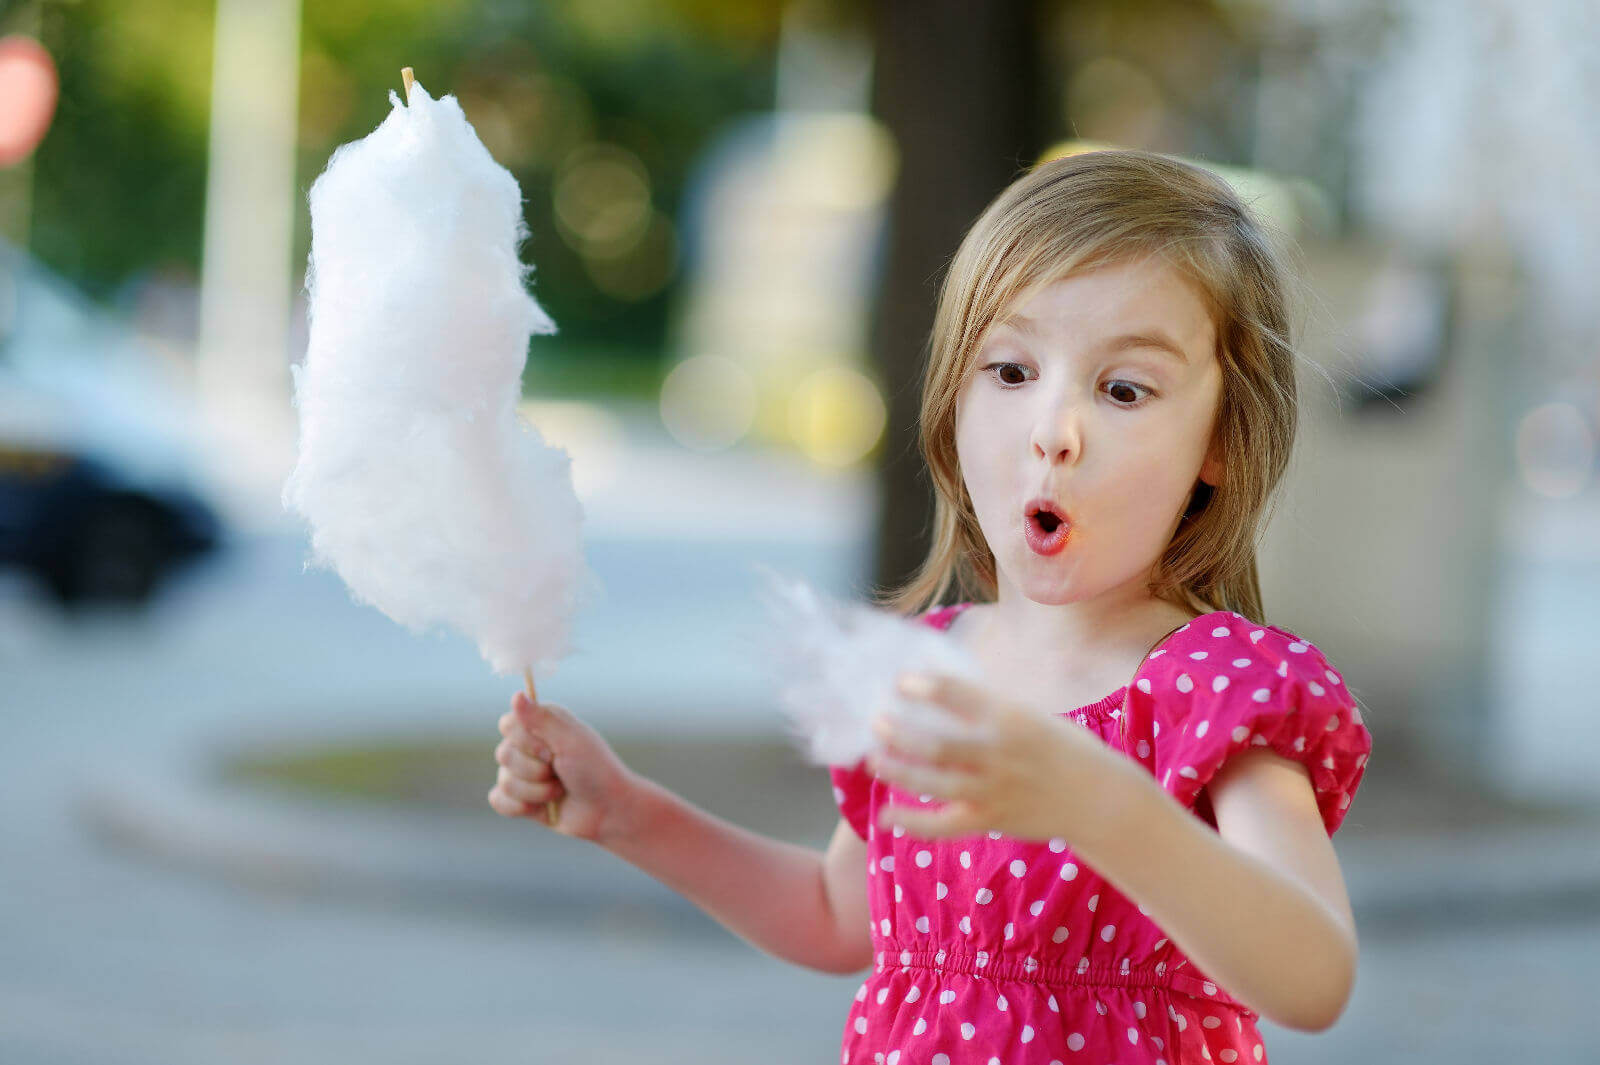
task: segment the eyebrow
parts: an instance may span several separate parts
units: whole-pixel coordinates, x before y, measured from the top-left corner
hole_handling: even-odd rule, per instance
[[[1186,364],[1189,360],[1187,355],[1179,345],[1159,330],[1151,330],[1144,332],[1118,335],[1102,341],[1099,346],[1102,350],[1116,352],[1138,348],[1149,348],[1164,351]],[[1037,321],[1017,314],[1005,320],[1001,324],[1022,333],[1034,336],[1038,334]]]

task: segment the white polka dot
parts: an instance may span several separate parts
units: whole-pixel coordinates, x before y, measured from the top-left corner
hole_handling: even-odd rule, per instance
[[[1257,1061],[1261,1061],[1263,1059],[1264,1051],[1263,1045],[1258,1043],[1253,1048],[1252,1054]]]
[[[1136,682],[1136,687],[1142,692],[1147,695],[1151,693],[1152,687],[1148,678],[1139,678]]]
[[[1090,912],[1095,912],[1097,908],[1100,897],[1099,893],[1092,894],[1087,902],[1087,907]]]
[[[1134,1011],[1137,1018],[1141,1019],[1145,1019],[1147,1012],[1146,1004],[1141,1000],[1134,1000]]]
[[[1270,689],[1263,688],[1255,690],[1252,694],[1253,700],[1259,703],[1264,703],[1270,698],[1271,694]]]
[[[1287,647],[1290,652],[1298,654],[1303,653],[1309,648],[1306,643],[1296,641],[1288,644]]]
[[[1070,881],[1076,878],[1078,874],[1078,867],[1073,862],[1068,862],[1063,865],[1060,871],[1060,878],[1065,881]]]
[[[888,936],[890,933],[890,923],[887,918],[883,918],[880,922],[881,931],[884,936]]]
[[[1168,942],[1167,938],[1164,937],[1155,942],[1153,949],[1157,951],[1161,950]]]
[[[971,857],[969,851],[962,851],[959,858],[961,866],[966,869],[970,869],[971,865]]]
[[[1052,992],[1048,997],[1048,1005],[1051,1011],[1059,1013],[1059,1006]]]
[[[898,1063],[901,1053],[898,1049],[890,1052],[886,1060],[886,1065],[898,1065]]]
[[[1061,853],[1066,847],[1068,842],[1063,838],[1057,837],[1049,840],[1048,846],[1051,851],[1055,853]]]
[[[1080,975],[1087,972],[1090,966],[1089,959],[1085,956],[1081,957],[1077,967],[1077,971]]]
[[[981,968],[986,966],[990,956],[987,951],[980,950],[976,952],[975,959],[976,966]]]
[[[979,904],[987,904],[992,901],[994,896],[991,889],[986,887],[979,889],[975,896],[976,900]]]
[[[906,831],[903,825],[896,824],[893,828],[893,835],[896,839],[904,836]]]
[[[1224,1048],[1219,1053],[1220,1060],[1225,1063],[1231,1063],[1237,1060],[1237,1052],[1231,1048]]]
[[[836,802],[843,804],[846,797],[844,792],[839,786],[834,786],[833,792]]]
[[[1180,1014],[1174,1019],[1179,1032],[1185,1031],[1188,1023],[1186,1015]]]
[[[1004,938],[1008,940],[1014,938],[1014,922],[1007,922],[1007,923],[1004,929]]]
[[[956,993],[952,990],[946,990],[941,992],[939,999],[940,1004],[947,1005],[954,1001],[956,997]]]
[[[879,867],[886,872],[892,872],[894,868],[894,857],[891,855],[885,855],[879,861]]]
[[[1231,735],[1234,742],[1243,742],[1249,734],[1249,727],[1244,725],[1239,725],[1232,730]]]
[[[937,966],[943,966],[946,956],[946,951],[942,949],[937,952],[935,960]]]
[[[1013,876],[1020,878],[1026,873],[1027,867],[1026,862],[1021,859],[1014,859],[1010,864],[1009,869]]]
[[[1191,659],[1196,660],[1202,660],[1208,657],[1208,653],[1205,651],[1197,651],[1190,654]]]
[[[900,955],[900,964],[903,966],[909,966],[911,959],[911,953],[908,951],[902,951]]]
[[[1025,971],[1031,974],[1038,968],[1038,964],[1037,959],[1030,955],[1025,958],[1024,965]]]
[[[1110,942],[1115,935],[1116,925],[1107,925],[1102,930],[1100,936],[1104,942]]]
[[[897,903],[903,901],[903,888],[901,884],[897,882],[895,885],[895,899]]]
[[[1141,738],[1137,743],[1137,754],[1140,759],[1148,759],[1151,750],[1149,742]]]
[[[1160,721],[1152,722],[1152,735],[1159,738],[1160,728]]]
[[[867,1026],[867,1021],[865,1017],[859,1017],[855,1020],[854,1027],[858,1034],[865,1033]]]
[[[1291,746],[1297,752],[1303,752],[1306,740],[1304,736],[1297,736]]]
[[[1095,1006],[1098,1014],[1102,1016],[1107,1015],[1107,1008],[1103,1001],[1102,1001],[1097,998],[1095,1001]]]
[[[1230,634],[1231,630],[1225,626],[1218,626],[1212,630],[1211,636],[1216,637],[1224,637]]]
[[[932,801],[933,797],[931,794],[919,794],[919,802],[926,804]]]
[[[943,881],[937,882],[936,889],[936,900],[943,900],[948,893],[948,887]]]
[[[1342,683],[1340,676],[1334,671],[1329,669],[1324,671],[1324,674],[1331,683],[1337,685]]]
[[[913,1035],[922,1035],[926,1030],[927,1026],[927,1022],[925,1018],[919,1018],[916,1023],[913,1030]]]
[[[1307,685],[1308,689],[1315,695],[1320,696],[1324,695],[1326,691],[1321,685],[1314,681],[1309,681]]]
[[[1085,1039],[1082,1034],[1074,1032],[1069,1035],[1066,1043],[1071,1051],[1080,1051],[1083,1047],[1085,1043]]]
[[[879,990],[877,997],[877,1001],[881,1006],[886,1000],[888,992],[888,988],[886,987]]]
[[[950,1058],[945,1053],[938,1053],[933,1056],[932,1061],[932,1065],[950,1065]]]
[[[1206,734],[1209,728],[1209,720],[1203,720],[1196,726],[1195,733],[1196,738],[1201,738]]]
[[[1212,685],[1213,691],[1219,693],[1228,687],[1231,679],[1223,675],[1213,678]]]
[[[855,1001],[862,1001],[865,999],[867,991],[867,987],[864,982],[858,989],[855,995]]]
[[[1030,911],[1033,916],[1038,916],[1041,914],[1044,904],[1043,900],[1035,900],[1029,907]]]
[[[1130,1043],[1136,1045],[1138,1041],[1138,1033],[1136,1028],[1130,1026],[1127,1030],[1127,1037]]]
[[[875,874],[877,870],[875,858],[869,861],[869,874]]]
[[[926,935],[930,930],[930,925],[928,917],[924,915],[917,918],[916,925],[917,931]]]
[[[1191,766],[1184,766],[1179,769],[1179,775],[1191,779],[1197,779],[1199,774],[1195,768]]]
[[[963,916],[960,921],[958,926],[963,933],[967,934],[971,934],[971,929],[970,916]]]
[[[1220,1019],[1215,1016],[1206,1016],[1202,1021],[1202,1025],[1208,1029],[1215,1029],[1219,1027],[1221,1023]]]
[[[1340,719],[1338,715],[1334,713],[1329,719],[1325,728],[1329,731],[1333,731],[1338,729],[1340,725]]]
[[[1020,1038],[1021,1042],[1026,1043],[1031,1042],[1035,1034],[1034,1028],[1030,1025],[1025,1025],[1020,1034]]]
[[[1187,693],[1193,690],[1194,686],[1193,680],[1186,674],[1180,674],[1176,682],[1176,687],[1181,692]]]
[[[908,1003],[912,1003],[918,1000],[921,995],[921,989],[913,984],[904,998],[904,1002]]]
[[[1231,664],[1237,668],[1243,668],[1249,666],[1252,661],[1248,658],[1239,658],[1232,660]]]
[[[1052,940],[1058,944],[1064,941],[1069,935],[1068,929],[1064,926],[1058,926],[1052,934]]]
[[[997,830],[992,830],[987,833],[989,839],[998,841],[1002,838],[1003,833]]]
[[[964,1039],[970,1040],[975,1033],[975,1027],[969,1022],[963,1022],[960,1028],[961,1034]]]
[[[1002,994],[997,997],[996,1005],[999,1010],[1004,1011],[1008,1008],[1007,1002],[1004,995]]]
[[[920,850],[915,857],[915,863],[920,868],[925,868],[930,864],[932,859],[931,852],[927,850]]]

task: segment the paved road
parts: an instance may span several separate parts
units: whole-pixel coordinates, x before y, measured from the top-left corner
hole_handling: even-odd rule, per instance
[[[102,614],[71,625],[38,608],[15,582],[0,589],[0,976],[0,1062],[24,1065],[185,1065],[189,1063],[688,1062],[832,1062],[856,980],[799,971],[755,951],[692,911],[597,905],[587,910],[491,909],[322,894],[297,881],[249,886],[109,846],[88,833],[73,804],[86,788],[132,762],[156,766],[202,741],[292,731],[353,733],[481,723],[492,750],[493,721],[513,683],[490,675],[464,639],[412,637],[372,610],[351,604],[335,577],[299,571],[299,534],[266,531],[181,585],[146,617]],[[862,496],[793,479],[752,477],[721,493],[749,519],[720,540],[634,535],[612,523],[595,528],[590,557],[609,588],[630,590],[601,604],[579,627],[587,648],[541,687],[548,697],[584,709],[602,730],[670,717],[674,727],[774,729],[757,666],[729,661],[758,615],[745,562],[763,560],[843,593],[861,570]],[[1594,1054],[1577,1020],[1592,1008],[1588,961],[1600,948],[1600,915],[1585,909],[1552,923],[1514,911],[1500,924],[1365,927],[1363,966],[1354,1001],[1341,1025],[1321,1036],[1267,1030],[1272,1060],[1279,1063],[1581,1061]],[[714,496],[638,464],[660,506],[704,507]],[[760,515],[807,498],[805,534],[761,539]]]

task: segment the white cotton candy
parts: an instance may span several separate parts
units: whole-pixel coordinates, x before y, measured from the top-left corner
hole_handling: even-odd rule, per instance
[[[812,764],[850,766],[880,747],[870,723],[880,711],[906,719],[930,734],[966,734],[972,727],[936,705],[900,696],[895,684],[903,672],[943,673],[982,682],[982,668],[963,646],[944,632],[873,606],[835,603],[798,579],[786,578],[761,565],[767,581],[766,604],[769,621],[759,642],[780,679],[779,699],[786,713],[786,727]]]
[[[370,136],[339,146],[309,192],[312,239],[307,276],[309,343],[304,365],[294,367],[295,401],[300,415],[299,460],[284,488],[283,503],[310,521],[312,564],[335,569],[355,596],[417,632],[445,623],[472,637],[496,673],[549,669],[570,650],[570,617],[598,584],[583,559],[580,504],[572,486],[569,454],[546,443],[516,411],[530,335],[554,333],[555,325],[525,288],[533,268],[519,262],[518,247],[528,235],[518,183],[489,155],[450,94],[436,101],[415,83],[406,105],[391,91],[392,111]]]

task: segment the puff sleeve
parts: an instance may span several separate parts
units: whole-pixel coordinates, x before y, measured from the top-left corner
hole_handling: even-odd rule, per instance
[[[862,840],[867,841],[873,779],[863,760],[852,767],[830,766],[829,771],[832,782],[835,801],[842,815]]]
[[[1166,662],[1141,674],[1137,686],[1150,702],[1156,780],[1189,808],[1232,753],[1263,746],[1306,766],[1324,824],[1330,838],[1341,825],[1363,775],[1373,741],[1356,703],[1339,674],[1316,647],[1286,630],[1255,624],[1235,614],[1227,614],[1199,626],[1165,653]]]

